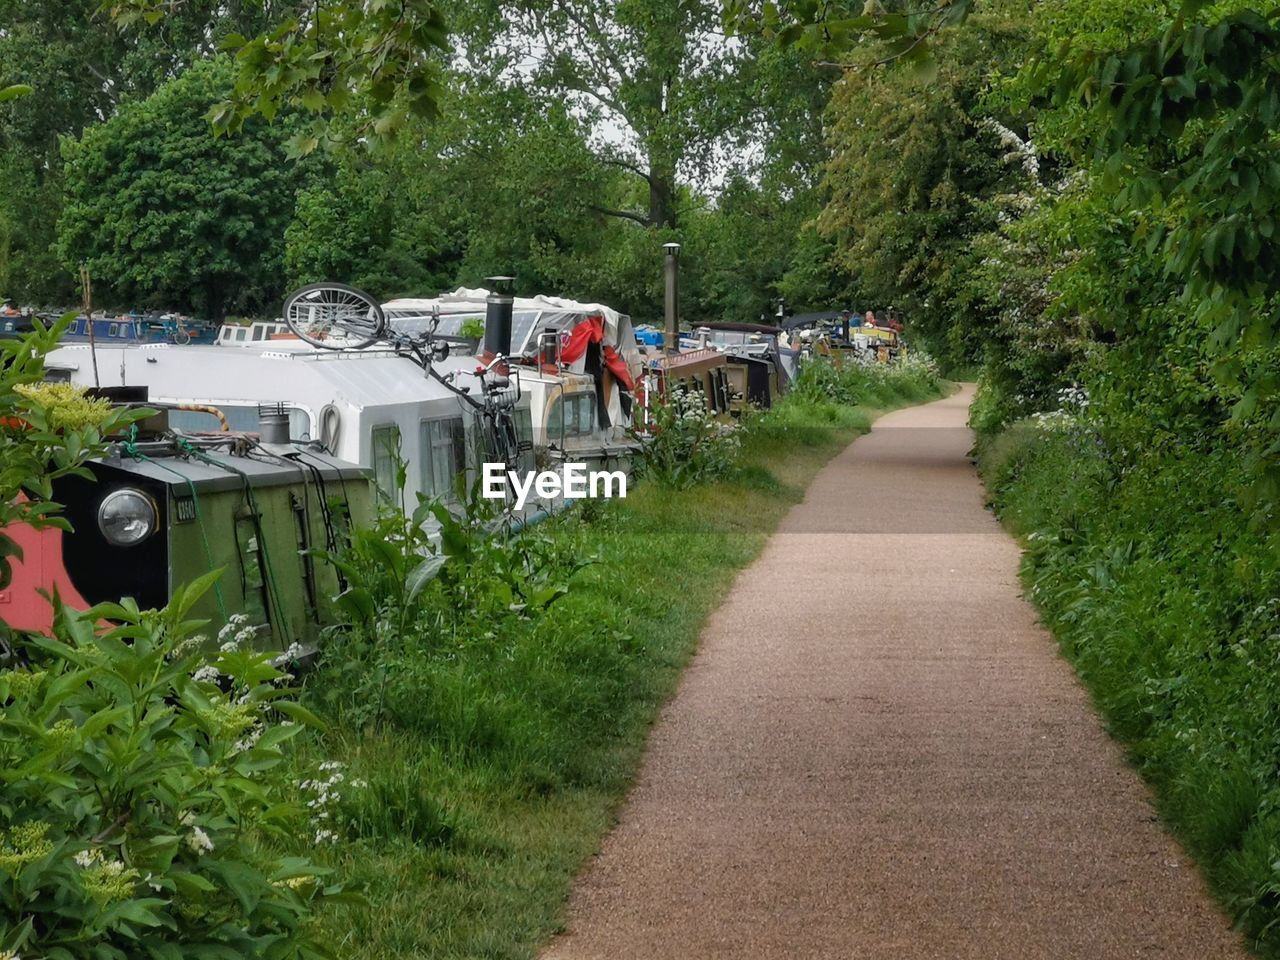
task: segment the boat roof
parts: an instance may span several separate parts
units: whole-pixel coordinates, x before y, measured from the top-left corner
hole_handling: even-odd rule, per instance
[[[726,321],[700,322],[694,330],[705,328],[712,330],[768,334],[778,334],[783,332],[783,328],[766,324]]]
[[[612,344],[629,345],[634,339],[629,317],[606,305],[540,295],[536,297],[517,297],[513,299],[512,354],[519,354],[530,349],[534,328],[543,329],[549,326],[565,327],[574,325],[585,317],[598,315],[604,318]],[[385,314],[401,331],[416,332],[426,326],[434,315],[440,316],[437,333],[446,337],[460,337],[462,327],[468,320],[483,319],[486,313],[489,291],[481,288],[459,288],[452,292],[429,298],[397,298],[382,305]]]
[[[358,465],[343,461],[317,450],[298,448],[280,454],[267,452],[266,448],[253,451],[249,456],[233,455],[230,450],[215,446],[203,445],[206,460],[148,451],[146,460],[123,457],[117,460],[100,459],[92,461],[95,466],[147,478],[159,484],[172,487],[178,495],[186,495],[192,485],[202,492],[240,489],[243,485],[243,474],[256,487],[290,484],[301,480],[312,482],[317,473],[325,480],[358,480],[367,477],[368,471]]]
[[[327,402],[340,400],[356,408],[386,407],[435,399],[461,401],[451,390],[430,377],[408,357],[397,356],[389,350],[338,351],[261,348],[228,350],[210,346],[153,345],[98,346],[97,361],[101,379],[106,385],[146,385],[153,399],[176,398],[208,399],[230,404],[286,401],[309,406],[312,398],[328,397]],[[91,367],[88,345],[67,345],[50,352],[45,360],[47,369],[79,371],[72,379],[79,384],[87,381],[83,373]],[[477,365],[473,357],[452,357],[434,365],[440,373],[459,371],[461,386],[466,386]]]

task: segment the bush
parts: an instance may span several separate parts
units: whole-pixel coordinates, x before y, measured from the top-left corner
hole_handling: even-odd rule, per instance
[[[83,614],[59,607],[54,638],[28,637],[13,647],[9,668],[0,673],[0,784],[4,827],[0,834],[0,909],[3,915],[0,955],[70,960],[322,957],[327,952],[307,931],[315,903],[340,894],[340,888],[327,885],[320,870],[302,858],[272,856],[269,843],[299,821],[300,809],[279,803],[272,773],[284,759],[281,747],[311,715],[288,697],[287,678],[262,654],[247,650],[248,634],[237,621],[223,634],[219,651],[208,657],[186,613],[212,578],[175,594],[167,610],[141,612],[131,603],[99,606]]]
[[[1199,858],[1219,895],[1268,956],[1280,956],[1280,802],[1280,674],[1276,671],[1280,616],[1280,562],[1267,538],[1258,534],[1240,500],[1248,491],[1249,469],[1233,445],[1188,430],[1154,442],[1156,431],[1149,427],[1145,443],[1125,442],[1113,416],[1096,417],[1070,387],[1060,394],[1061,410],[1014,423],[997,435],[981,438],[980,461],[994,504],[1004,520],[1027,541],[1023,573],[1029,594],[1089,688],[1114,733],[1125,740],[1143,775],[1152,783],[1162,812],[1191,852]]]
[[[863,405],[875,408],[897,405],[905,401],[923,400],[935,394],[940,384],[936,364],[925,354],[914,350],[892,364],[847,362],[840,365],[816,358],[805,364],[793,388],[792,395],[801,400],[812,402],[829,402],[845,405]]]
[[[721,422],[708,410],[702,392],[677,385],[664,397],[656,398],[652,405],[649,433],[640,437],[644,445],[634,470],[636,477],[648,478],[665,487],[682,489],[726,476],[732,470],[737,458],[739,443],[733,425]]]

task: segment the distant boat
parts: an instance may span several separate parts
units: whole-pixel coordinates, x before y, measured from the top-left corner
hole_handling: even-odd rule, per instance
[[[67,329],[60,340],[64,343],[88,343],[90,339],[90,323],[92,323],[92,332],[95,343],[117,345],[146,342],[146,338],[142,327],[142,321],[130,317],[109,319],[90,319],[84,316],[78,316]]]

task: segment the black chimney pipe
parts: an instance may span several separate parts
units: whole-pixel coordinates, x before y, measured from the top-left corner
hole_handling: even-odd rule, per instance
[[[514,278],[499,276],[486,278],[490,286],[490,291],[486,303],[485,333],[484,344],[485,353],[490,356],[498,354],[509,356],[512,348]]]

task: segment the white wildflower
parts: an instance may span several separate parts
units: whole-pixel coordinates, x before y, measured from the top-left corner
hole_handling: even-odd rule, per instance
[[[217,683],[221,673],[216,666],[206,665],[196,670],[192,675],[193,680],[199,683]]]
[[[210,852],[214,849],[214,845],[212,841],[205,831],[200,826],[194,826],[191,833],[187,839],[187,843],[190,849],[198,855],[200,855]]]
[[[262,734],[264,728],[260,725],[255,725],[244,737],[233,745],[232,752],[239,753],[251,750],[256,745]]]

